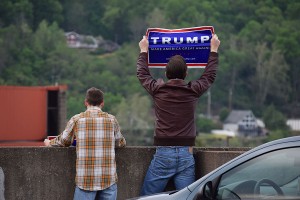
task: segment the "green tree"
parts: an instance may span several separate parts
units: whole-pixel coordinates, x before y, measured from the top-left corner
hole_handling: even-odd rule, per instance
[[[260,45],[257,45],[255,50],[256,56],[256,72],[255,77],[253,83],[256,96],[256,101],[258,106],[262,106],[265,102],[267,97],[272,95],[272,99],[281,98],[280,102],[284,102],[287,100],[286,98],[290,89],[287,76],[288,66],[283,56],[279,50],[273,47],[270,51],[267,47],[265,43]],[[276,103],[273,99],[270,103]]]
[[[147,18],[147,24],[149,28],[152,27],[160,27],[165,28],[163,27],[168,27],[169,21],[165,15],[164,11],[159,8],[155,7],[153,11],[148,13]]]
[[[153,123],[154,125],[152,113],[151,103],[150,99],[146,96],[142,96],[139,94],[134,94],[126,98],[123,98],[121,102],[114,107],[113,113],[116,113],[116,117],[118,120],[121,128],[126,138],[127,142],[131,145],[135,145],[150,144],[152,140],[153,132]]]
[[[291,132],[288,130],[284,130],[278,129],[273,131],[272,132],[271,130],[269,134],[266,142],[269,141],[271,141],[283,138],[292,136]]]
[[[221,109],[219,115],[220,121],[222,122],[226,121],[225,120],[228,116],[230,112],[230,110],[229,109],[224,107],[224,108]]]
[[[63,72],[65,68],[66,63],[63,54],[69,54],[70,52],[67,46],[66,47],[66,42],[65,37],[63,31],[59,29],[58,25],[55,23],[48,25],[47,21],[42,21],[33,36],[32,41],[32,48],[35,54],[35,58],[36,58],[32,64],[33,72],[34,76],[38,79],[39,84],[54,84],[60,81],[63,77]]]
[[[34,77],[32,73],[31,65],[30,65],[35,56],[34,53],[30,47],[31,37],[32,32],[30,28],[25,23],[19,26],[12,25],[6,28],[0,29],[0,36],[1,40],[0,41],[2,44],[0,48],[1,57],[0,68],[0,73],[3,80],[5,84],[21,84],[30,85],[35,82]]]
[[[9,0],[1,0],[0,3],[0,27],[6,27],[10,25],[18,25],[27,24],[32,20],[33,14],[33,6],[30,0],[17,0],[13,1]]]
[[[110,113],[113,113],[115,116],[118,111],[116,108],[116,107],[120,105],[124,98],[119,94],[114,94],[110,92],[106,92],[104,95],[104,102],[105,102],[104,106],[103,111]]]
[[[68,92],[67,105],[67,109],[68,113],[67,114],[67,118],[69,119],[73,116],[84,111],[85,107],[84,106],[84,95],[79,95],[75,96],[74,94],[72,95],[71,96]]]
[[[120,43],[129,39],[129,30],[128,23],[129,25],[128,13],[129,9],[128,9],[130,4],[129,1],[118,1],[114,0],[107,4],[102,18],[102,23],[106,25],[105,26],[112,34],[110,38],[114,41],[118,43]]]
[[[62,14],[63,8],[59,0],[30,0],[30,1],[33,6],[33,18],[31,23],[34,30],[36,30],[40,24],[43,20],[47,21],[50,24],[54,23],[61,24],[63,21],[63,12]]]
[[[236,109],[251,109],[259,115],[267,115],[268,111],[263,109],[272,103],[276,111],[283,113],[288,117],[300,117],[300,81],[299,77],[300,47],[300,20],[299,16],[300,4],[298,0],[280,1],[275,0],[261,1],[237,1],[221,0],[211,1],[207,0],[199,1],[190,0],[184,1],[175,0],[147,1],[96,0],[92,1],[76,0],[72,1],[62,0],[40,0],[0,0],[0,84],[23,85],[46,85],[58,83],[68,85],[68,103],[69,113],[83,109],[81,99],[84,95],[87,88],[93,86],[101,88],[106,94],[107,103],[104,108],[106,111],[118,113],[117,108],[124,109],[131,97],[138,93],[140,98],[146,98],[151,102],[150,97],[140,85],[136,77],[136,60],[139,52],[138,42],[148,27],[177,28],[208,25],[213,25],[222,42],[219,53],[220,62],[216,80],[211,89],[212,99],[212,112],[217,113],[225,107]],[[101,35],[105,39],[114,40],[121,44],[121,48],[116,52],[98,55],[82,49],[71,49],[66,46],[64,32],[75,31],[81,34]],[[201,75],[203,69],[190,69],[187,81],[197,78]],[[206,112],[206,95],[200,99],[197,113]],[[164,69],[151,70],[155,77],[164,77]],[[152,112],[147,113],[152,117]]]
[[[196,121],[197,132],[205,133],[209,133],[212,131],[210,130],[216,129],[221,127],[217,124],[217,123],[210,119],[203,117],[198,117]]]
[[[271,105],[267,107],[263,114],[263,121],[265,122],[267,129],[272,130],[287,130],[288,126],[287,128],[286,121],[286,117],[272,105]]]
[[[115,109],[116,116],[119,121],[120,125],[124,128],[123,129],[131,131],[136,130],[145,130],[153,128],[153,117],[151,114],[151,102],[149,98],[145,96],[141,96],[140,94],[135,94],[121,101],[121,102]]]

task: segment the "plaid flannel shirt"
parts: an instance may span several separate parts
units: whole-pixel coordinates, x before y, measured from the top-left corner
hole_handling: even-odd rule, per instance
[[[126,145],[126,141],[122,134],[121,135],[119,124],[114,116],[102,111],[99,107],[91,106],[84,112],[76,115],[71,118],[68,123],[65,130],[56,138],[50,141],[50,146],[70,146],[76,136],[76,151],[77,155],[76,164],[76,177],[75,182],[78,187],[85,190],[92,191],[102,190],[107,188],[117,182],[117,178],[115,156],[115,147],[123,147]]]

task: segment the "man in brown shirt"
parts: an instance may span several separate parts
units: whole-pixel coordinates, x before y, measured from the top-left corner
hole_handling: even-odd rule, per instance
[[[211,85],[215,81],[218,64],[218,49],[220,42],[216,34],[212,36],[211,43],[211,51],[206,68],[202,75],[196,80],[186,83],[184,80],[187,75],[187,66],[184,58],[178,55],[172,57],[166,66],[166,76],[168,80],[166,83],[155,80],[151,75],[147,63],[147,55],[149,44],[146,36],[139,42],[140,54],[137,63],[137,76],[142,85],[153,98],[155,114],[155,119],[156,125],[154,139],[154,145],[158,146],[155,154],[150,165],[142,188],[141,195],[157,193],[163,191],[169,179],[173,178],[176,189],[178,190],[183,188],[194,182],[195,178],[194,172],[195,164],[194,159],[190,147],[194,146],[196,136],[195,113],[197,102],[200,97]]]

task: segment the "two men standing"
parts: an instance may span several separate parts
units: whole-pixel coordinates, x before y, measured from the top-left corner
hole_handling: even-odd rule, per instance
[[[187,186],[195,181],[195,163],[192,152],[192,148],[195,144],[196,133],[195,116],[196,105],[201,95],[211,86],[215,79],[218,65],[218,50],[220,42],[216,34],[212,36],[211,43],[211,50],[207,65],[202,75],[196,80],[186,83],[184,80],[188,74],[187,70],[187,66],[184,58],[178,55],[172,57],[167,65],[165,74],[168,80],[166,83],[155,80],[151,75],[147,63],[148,39],[144,36],[139,44],[140,52],[137,62],[137,76],[141,84],[153,98],[155,113],[155,120],[156,124],[154,136],[154,145],[157,146],[156,152],[148,169],[142,188],[141,195],[144,195],[162,192],[170,179],[173,178],[176,189],[179,190]],[[116,199],[117,193],[117,179],[115,157],[115,147],[124,147],[126,143],[125,139],[121,133],[119,125],[115,117],[100,110],[104,105],[103,92],[96,88],[91,88],[86,92],[85,104],[88,109],[84,112],[73,116],[68,123],[65,130],[54,140],[45,140],[45,146],[70,146],[76,136],[76,150],[77,154],[76,165],[76,186],[74,199]]]

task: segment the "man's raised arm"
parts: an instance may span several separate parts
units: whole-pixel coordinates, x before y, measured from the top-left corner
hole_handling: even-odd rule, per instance
[[[210,55],[208,60],[207,65],[204,71],[200,77],[198,78],[200,79],[191,82],[192,86],[192,87],[198,94],[200,96],[211,86],[214,81],[215,80],[218,66],[218,49],[220,44],[220,40],[219,40],[217,35],[215,34],[214,34],[211,40],[211,48]]]
[[[145,36],[143,36],[143,39],[139,42],[140,52],[139,57],[137,61],[137,77],[139,80],[141,84],[147,91],[150,95],[153,95],[153,93],[157,86],[157,82],[151,75],[148,67],[148,63],[147,61],[148,57],[147,52],[148,54],[148,46],[149,48],[148,38]]]

